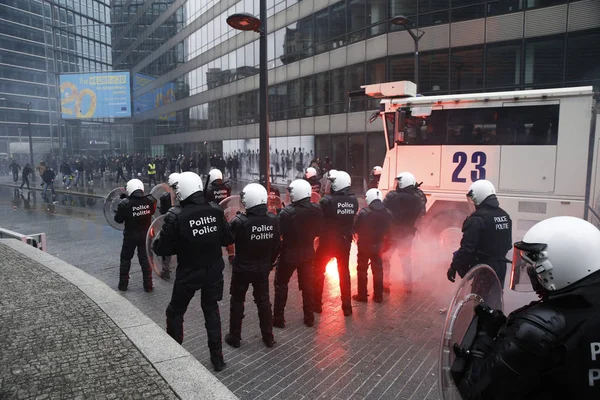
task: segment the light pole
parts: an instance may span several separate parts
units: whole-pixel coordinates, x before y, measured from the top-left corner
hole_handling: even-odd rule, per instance
[[[259,43],[259,146],[260,155],[259,158],[259,179],[264,182],[268,193],[270,189],[269,162],[268,102],[268,86],[267,63],[267,23],[266,0],[260,0],[260,19],[250,14],[244,13],[234,14],[229,16],[226,21],[232,28],[244,31],[253,31],[260,34]]]
[[[30,161],[30,165],[32,169],[34,168],[33,155],[33,144],[32,140],[31,119],[31,102],[27,103],[20,102],[12,100],[9,100],[5,98],[0,98],[0,101],[11,102],[21,107],[27,107],[27,115],[28,133],[29,143]],[[33,172],[32,177],[32,182],[35,182],[35,175]]]
[[[416,86],[416,91],[418,94],[419,76],[419,41],[426,32],[417,30],[416,29],[416,33],[408,26],[412,23],[408,18],[402,15],[394,16],[390,21],[393,25],[404,26],[406,30],[410,35],[414,41],[415,48],[414,55],[414,82]]]

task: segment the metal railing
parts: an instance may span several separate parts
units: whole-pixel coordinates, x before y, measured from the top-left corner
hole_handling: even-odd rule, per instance
[[[0,239],[9,238],[15,239],[19,240],[40,250],[46,252],[47,250],[47,242],[45,233],[38,233],[34,234],[26,235],[6,229],[0,227]]]

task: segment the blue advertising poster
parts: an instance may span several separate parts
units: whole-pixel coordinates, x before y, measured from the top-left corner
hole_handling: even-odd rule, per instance
[[[134,104],[134,114],[140,114],[161,106],[175,101],[175,85],[173,82],[169,82],[138,97],[134,97],[133,106]],[[134,76],[133,88],[134,92],[157,78],[140,73],[136,73]],[[158,120],[169,121],[176,121],[176,112],[162,115],[157,117]]]
[[[130,72],[104,72],[102,73],[74,74],[66,74],[60,75],[61,114],[63,119],[118,118],[131,116]]]

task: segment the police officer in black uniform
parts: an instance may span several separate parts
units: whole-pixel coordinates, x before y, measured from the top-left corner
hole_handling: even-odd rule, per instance
[[[227,198],[231,195],[231,188],[229,184],[223,182],[223,177],[222,172],[218,169],[212,169],[209,173],[208,184],[205,198],[207,202],[213,201],[218,204],[222,201]]]
[[[311,184],[301,179],[292,181],[288,189],[291,203],[282,210],[278,216],[280,230],[282,237],[282,249],[278,267],[275,273],[275,293],[273,326],[280,328],[285,328],[285,319],[284,312],[288,295],[288,284],[295,270],[298,270],[298,281],[302,296],[304,319],[304,323],[311,328],[314,324],[313,303],[313,263],[315,254],[314,249],[314,240],[319,234],[323,225],[323,215],[319,205],[311,202]]]
[[[393,217],[392,221],[391,246],[384,256],[384,292],[390,292],[390,285],[391,263],[395,260],[396,255],[400,255],[405,281],[405,291],[409,293],[412,291],[412,275],[411,256],[412,242],[416,233],[415,225],[419,217],[425,213],[425,205],[423,201],[424,197],[418,188],[414,175],[408,172],[402,172],[397,175],[397,185],[396,190],[388,193],[384,200],[384,204],[391,212]]]
[[[476,210],[464,221],[462,229],[463,235],[459,249],[455,253],[450,267],[446,275],[450,281],[454,282],[457,272],[462,278],[474,266],[478,264],[487,264],[494,270],[503,286],[505,281],[507,261],[505,257],[512,246],[512,222],[509,215],[499,206],[494,185],[486,180],[478,180],[472,184],[467,195],[468,199],[474,203]]]
[[[314,269],[314,282],[315,297],[314,312],[322,313],[322,295],[324,284],[325,272],[327,264],[334,256],[337,260],[343,313],[346,317],[352,315],[351,296],[351,285],[349,269],[349,255],[353,234],[354,218],[358,211],[358,201],[350,189],[351,181],[349,174],[344,171],[336,171],[335,174],[330,174],[331,186],[331,194],[323,197],[320,202],[324,217],[324,227],[320,236],[319,245],[315,256]]]
[[[123,244],[120,256],[120,277],[118,287],[119,290],[126,291],[128,287],[131,262],[137,247],[138,259],[142,270],[143,278],[143,284],[145,292],[151,292],[153,288],[151,270],[146,251],[146,235],[152,221],[152,216],[156,209],[156,200],[150,195],[144,195],[144,185],[139,179],[132,179],[127,183],[126,188],[127,197],[122,199],[118,205],[116,213],[114,217],[115,222],[125,224]]]
[[[233,243],[233,238],[222,209],[213,202],[207,203],[204,198],[202,180],[198,175],[192,172],[184,172],[179,176],[176,193],[181,206],[171,208],[166,215],[164,224],[153,245],[154,253],[160,256],[177,255],[178,265],[171,300],[166,310],[167,324],[167,333],[179,343],[183,342],[184,330],[183,325],[185,312],[196,291],[201,290],[201,305],[204,315],[211,361],[216,371],[222,370],[225,365],[222,354],[221,325],[218,302],[222,300],[224,283],[223,276],[224,265],[221,247]]]
[[[319,178],[318,177],[317,171],[316,169],[312,167],[308,167],[305,171],[305,178],[309,183],[311,186],[313,194],[314,193],[320,194],[321,190],[321,182]]]
[[[368,298],[367,284],[368,278],[369,259],[373,278],[373,301],[380,303],[383,301],[383,268],[382,253],[389,239],[392,215],[382,202],[382,193],[377,188],[367,190],[365,198],[368,207],[361,209],[357,216],[355,223],[355,231],[358,237],[357,248],[358,246],[357,265],[357,279],[358,293],[352,297],[355,301],[366,302]]]
[[[173,194],[170,192],[165,192],[160,195],[159,201],[159,211],[161,215],[165,215],[169,210],[173,206],[172,201]],[[162,262],[163,266],[162,268],[161,277],[166,280],[170,280],[170,272],[171,274],[170,266],[171,256],[162,256]],[[168,178],[168,184],[170,188],[175,192],[177,185],[180,174],[176,173],[171,173]]]
[[[375,166],[372,170],[369,179],[369,186],[368,184],[369,189],[376,188],[374,189],[378,188],[379,183],[383,169],[379,166]]]
[[[522,287],[522,280],[529,280],[541,299],[515,311],[505,318],[500,311],[491,310],[485,305],[476,307],[478,333],[470,356],[463,353],[467,366],[462,376],[455,381],[463,399],[528,399],[560,400],[565,399],[590,400],[600,399],[600,301],[600,232],[591,224],[575,217],[554,217],[538,223],[527,232],[522,241],[514,244],[511,289]]]
[[[267,347],[274,346],[272,311],[269,296],[269,274],[278,258],[280,247],[280,236],[276,217],[267,211],[267,191],[263,186],[257,183],[250,183],[245,187],[240,195],[241,200],[247,212],[238,214],[231,222],[230,227],[235,239],[236,252],[232,265],[230,312],[230,330],[225,339],[226,343],[236,348],[240,347],[245,298],[250,284],[252,284],[254,300],[257,306],[262,339]]]

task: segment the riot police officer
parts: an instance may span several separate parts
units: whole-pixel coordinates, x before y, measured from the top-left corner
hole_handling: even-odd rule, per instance
[[[282,238],[282,248],[279,263],[275,273],[275,293],[273,326],[280,328],[285,328],[285,319],[284,312],[287,301],[288,291],[288,284],[295,270],[297,270],[299,287],[302,293],[302,298],[304,318],[304,323],[311,328],[314,324],[313,303],[313,280],[314,240],[320,233],[323,223],[323,215],[319,205],[311,202],[311,186],[309,182],[301,179],[292,181],[288,188],[291,204],[285,207],[278,215],[279,227]]]
[[[223,182],[223,177],[222,172],[218,169],[212,169],[209,173],[208,184],[206,194],[206,202],[214,201],[218,204],[222,201],[227,198],[231,195],[231,188],[229,184]]]
[[[172,192],[165,192],[160,195],[159,201],[159,211],[161,215],[165,215],[174,204],[172,204]],[[170,266],[171,256],[162,256],[162,262],[163,266],[162,268],[161,277],[166,280],[170,280]],[[170,188],[175,192],[177,185],[180,174],[176,173],[171,173],[168,178],[168,184]]]
[[[478,180],[470,186],[467,198],[475,205],[475,211],[464,221],[462,229],[463,235],[459,249],[454,254],[452,262],[447,274],[448,279],[454,283],[457,271],[462,278],[474,266],[478,264],[487,264],[494,270],[503,286],[506,274],[506,254],[510,250],[512,241],[512,222],[510,217],[499,205],[494,185],[490,181],[484,180]]]
[[[314,282],[315,297],[314,312],[322,313],[322,295],[324,284],[325,272],[327,264],[334,256],[337,260],[343,313],[346,317],[352,315],[351,296],[351,285],[349,269],[349,255],[352,239],[354,218],[358,211],[358,201],[350,189],[351,181],[349,174],[344,171],[336,171],[334,175],[330,174],[331,186],[331,194],[323,197],[320,202],[324,217],[324,227],[320,236],[318,249],[315,256],[314,269]]]
[[[153,244],[153,251],[159,256],[177,255],[178,265],[171,300],[166,310],[167,324],[167,333],[181,345],[184,334],[183,321],[188,305],[197,290],[201,290],[201,305],[204,315],[211,361],[216,371],[222,370],[225,365],[222,354],[221,325],[218,302],[223,298],[223,272],[224,266],[221,247],[233,243],[233,238],[221,207],[214,203],[208,203],[204,200],[202,179],[193,172],[184,172],[179,176],[176,193],[181,206],[171,208],[166,215],[164,224]]]
[[[390,285],[391,264],[398,254],[401,258],[401,262],[404,274],[406,292],[410,293],[412,290],[412,277],[411,254],[412,244],[416,231],[415,225],[418,219],[425,211],[425,205],[422,200],[425,196],[421,196],[416,180],[413,174],[409,172],[401,172],[396,177],[397,185],[396,190],[388,193],[384,200],[384,205],[392,212],[392,228],[390,248],[385,254],[384,267],[384,291],[389,293],[391,284]]]
[[[276,217],[267,211],[267,191],[263,186],[257,183],[249,183],[240,194],[241,201],[247,212],[238,214],[231,222],[230,227],[235,239],[236,252],[232,265],[230,312],[230,329],[225,339],[226,343],[236,348],[240,346],[245,297],[250,284],[252,284],[254,300],[258,309],[259,323],[263,342],[269,348],[273,346],[275,342],[273,334],[272,311],[269,296],[269,274],[273,267],[279,254],[280,238]]]
[[[357,216],[354,229],[358,237],[357,248],[358,246],[357,265],[357,281],[358,293],[352,297],[355,301],[366,302],[368,297],[367,288],[367,274],[370,260],[371,269],[373,278],[373,301],[380,303],[383,301],[383,270],[382,253],[389,240],[390,229],[392,216],[390,212],[384,205],[382,201],[382,193],[377,188],[367,190],[365,198],[368,207],[361,209]]]
[[[138,259],[142,270],[143,278],[143,284],[145,292],[151,292],[153,288],[151,269],[147,256],[146,249],[146,235],[152,221],[152,216],[156,209],[156,200],[150,195],[144,195],[144,185],[139,179],[131,179],[126,186],[126,197],[119,202],[116,213],[114,217],[115,222],[125,224],[123,243],[120,256],[120,275],[118,289],[122,291],[126,291],[128,287],[131,262],[137,247]]]
[[[501,311],[491,310],[484,305],[476,307],[478,333],[470,353],[477,356],[465,358],[467,365],[461,379],[456,383],[464,399],[568,399],[588,400],[600,398],[600,272],[600,231],[588,222],[574,217],[554,217],[538,223],[527,232],[522,241],[514,244],[511,289],[516,289],[516,283],[522,284],[521,279],[529,280],[541,299],[515,311],[506,318]]]
[[[312,167],[308,167],[305,171],[305,178],[311,186],[312,192],[315,193],[320,194],[321,188],[321,182],[317,175],[317,171],[316,169]]]
[[[383,169],[383,168],[379,166],[375,166],[372,170],[369,179],[369,186],[368,184],[369,189],[376,188],[374,189],[378,188],[379,183]]]

